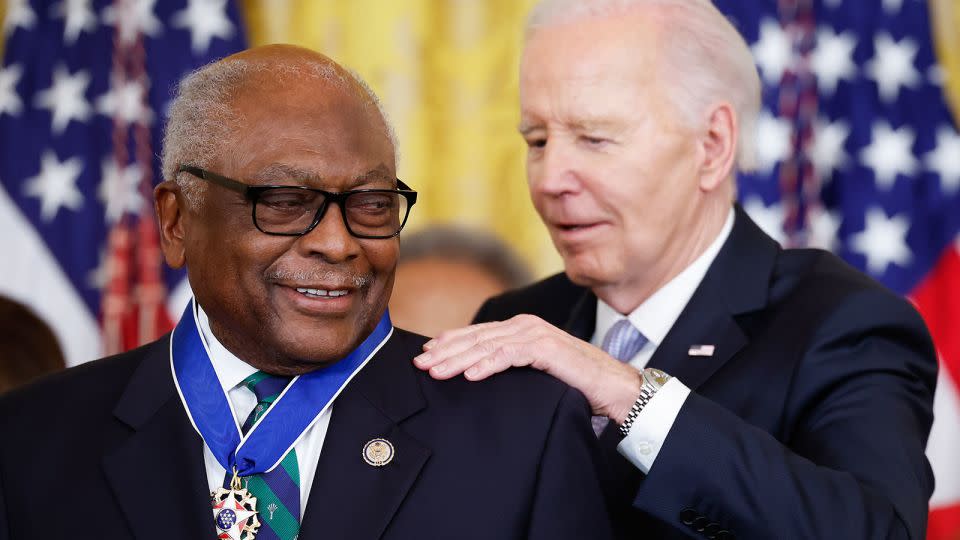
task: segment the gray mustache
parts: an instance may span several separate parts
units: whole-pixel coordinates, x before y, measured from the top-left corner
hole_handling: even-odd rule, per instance
[[[340,285],[350,285],[355,288],[359,289],[364,287],[369,284],[372,279],[372,275],[368,274],[353,274],[330,270],[326,271],[292,271],[280,268],[267,271],[265,277],[271,281],[285,281],[315,283],[334,283]]]

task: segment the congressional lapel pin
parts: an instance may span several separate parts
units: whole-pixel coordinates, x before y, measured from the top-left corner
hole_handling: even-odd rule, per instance
[[[393,444],[387,440],[382,438],[375,438],[366,443],[363,448],[362,457],[367,464],[376,467],[381,467],[386,465],[391,462],[395,455],[395,450]]]
[[[695,357],[710,357],[714,355],[715,349],[715,345],[701,344],[691,345],[688,351],[688,356]]]

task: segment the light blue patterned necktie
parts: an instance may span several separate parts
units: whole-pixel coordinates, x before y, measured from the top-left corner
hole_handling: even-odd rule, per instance
[[[627,362],[637,354],[649,340],[627,319],[621,319],[607,331],[602,344],[602,349],[610,355],[622,362]],[[609,418],[602,416],[594,416],[591,421],[595,433],[599,436],[609,422]]]

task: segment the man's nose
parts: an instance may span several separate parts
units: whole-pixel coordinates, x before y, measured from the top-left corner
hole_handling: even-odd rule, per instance
[[[571,145],[565,144],[564,141],[555,139],[548,142],[543,148],[541,157],[537,162],[528,164],[528,174],[532,191],[543,195],[556,196],[577,192],[579,188],[579,170],[575,148]]]
[[[300,237],[296,247],[305,256],[319,256],[329,263],[343,262],[357,257],[361,249],[358,239],[350,234],[345,222],[341,207],[337,203],[329,202],[319,222],[311,231]]]

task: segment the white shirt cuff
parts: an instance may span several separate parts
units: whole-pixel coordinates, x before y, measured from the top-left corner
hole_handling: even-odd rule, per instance
[[[648,474],[673,424],[691,390],[676,378],[671,378],[651,399],[639,414],[632,425],[628,434],[617,446],[618,452],[631,462],[644,474]]]

